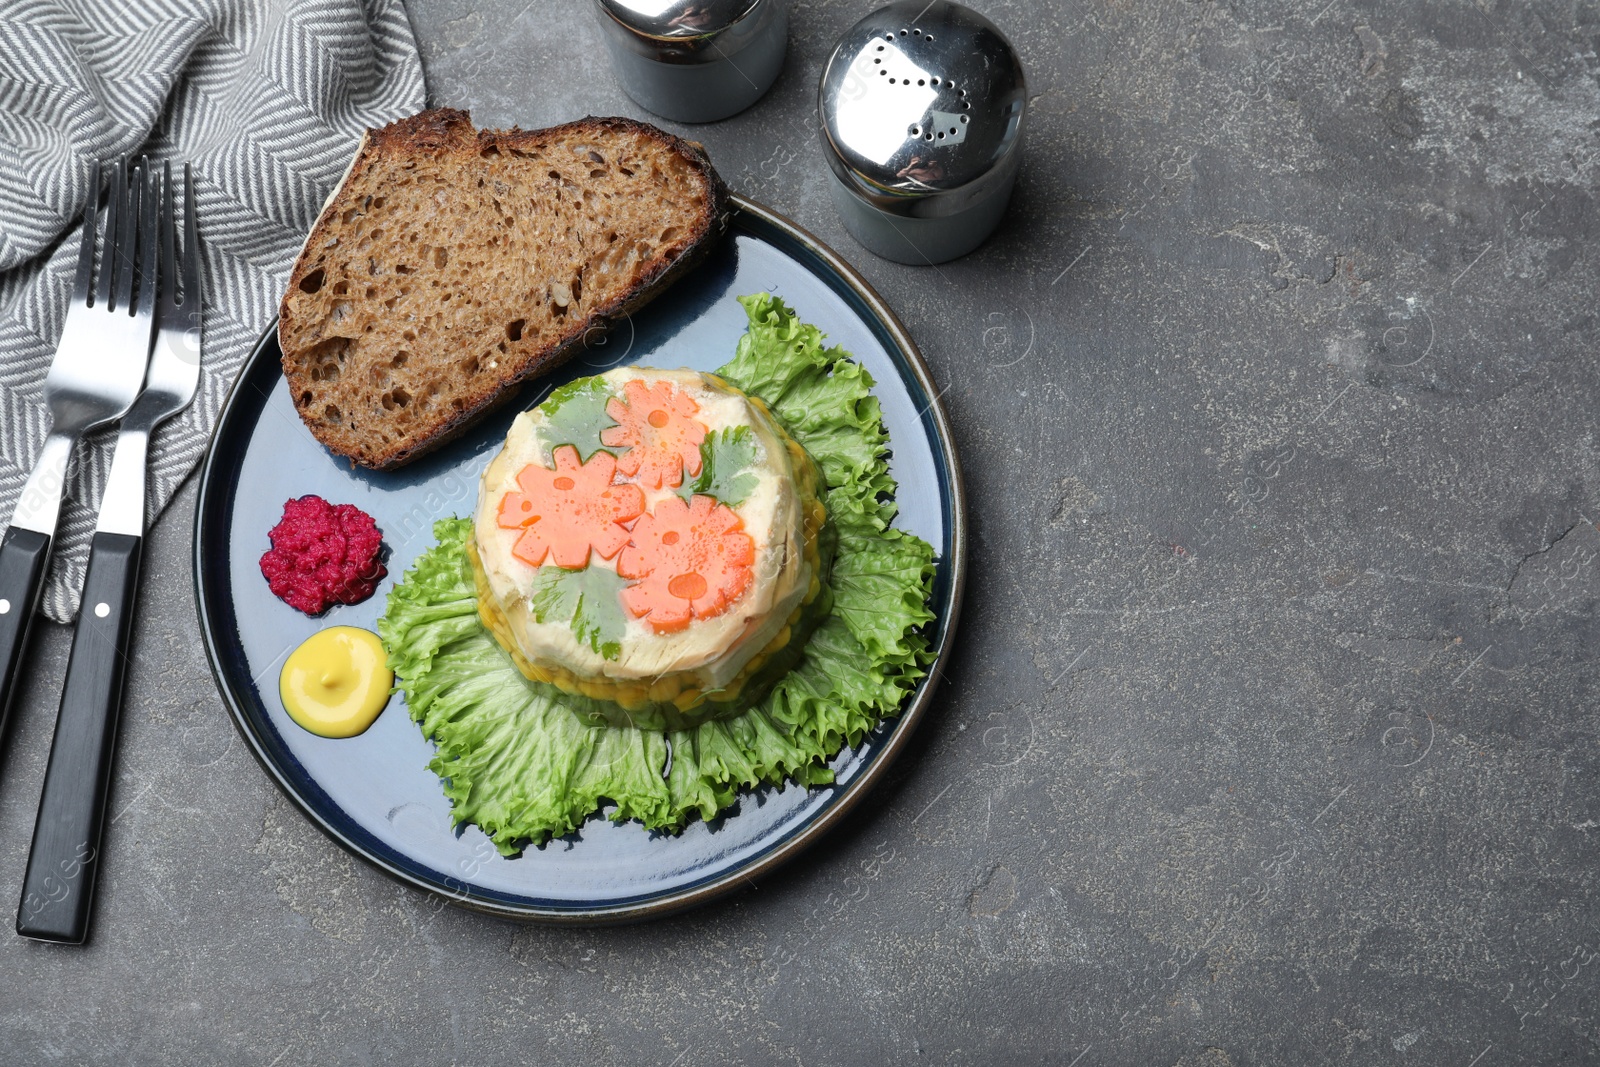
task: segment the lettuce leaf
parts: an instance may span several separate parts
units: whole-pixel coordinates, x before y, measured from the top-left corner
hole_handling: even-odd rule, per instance
[[[800,663],[756,706],[736,717],[668,733],[585,725],[558,701],[529,685],[478,619],[474,584],[465,548],[473,523],[456,517],[435,524],[436,543],[392,590],[378,627],[411,715],[438,750],[429,766],[442,780],[456,822],[480,825],[504,855],[573,831],[605,805],[612,821],[638,820],[651,830],[678,831],[692,818],[711,819],[736,801],[740,789],[792,781],[807,787],[833,781],[829,761],[846,745],[854,746],[885,717],[895,714],[926,671],[934,560],[931,545],[892,527],[894,482],[887,472],[887,438],[869,374],[838,347],[823,348],[822,335],[769,293],[740,298],[751,323],[732,360],[718,372],[737,387],[766,401],[780,423],[818,461],[827,487],[825,499],[840,540],[830,580],[834,611],[812,634]]]

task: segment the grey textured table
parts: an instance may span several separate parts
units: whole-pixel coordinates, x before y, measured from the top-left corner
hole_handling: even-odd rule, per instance
[[[0,936],[0,1063],[699,1063],[1432,1064],[1472,1067],[1600,1060],[1600,757],[1594,709],[1600,446],[1594,431],[1600,99],[1600,11],[1594,3],[1092,0],[1071,4],[979,3],[1023,51],[1035,93],[1022,185],[1004,228],[972,257],[931,270],[881,263],[851,245],[828,205],[814,126],[814,86],[831,40],[871,5],[800,1],[787,69],[768,98],[735,120],[694,130],[733,187],[790,215],[851,258],[907,321],[942,384],[966,464],[974,533],[967,611],[943,696],[908,757],[850,826],[794,866],[720,905],[651,926],[590,931],[521,927],[449,908],[388,881],[332,846],[278,795],[233,734],[200,651],[188,566],[192,487],[154,530],[93,943],[73,950]],[[614,86],[585,4],[420,0],[412,7],[434,102],[469,107],[480,124],[538,126],[589,113],[640,113]],[[18,889],[69,635],[49,629],[0,780],[0,905]]]

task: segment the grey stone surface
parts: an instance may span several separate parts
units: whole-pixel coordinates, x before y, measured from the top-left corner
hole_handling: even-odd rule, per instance
[[[772,94],[743,116],[694,130],[733,187],[787,213],[852,259],[909,324],[946,392],[970,483],[973,583],[943,699],[890,783],[843,832],[758,888],[674,921],[594,932],[519,926],[440,906],[347,858],[280,799],[233,734],[200,651],[187,566],[192,488],[154,530],[93,943],[71,950],[0,936],[0,1062],[300,1064],[699,1063],[1181,1065],[1422,1063],[1471,1067],[1600,1060],[1600,750],[1595,716],[1600,448],[1595,435],[1600,139],[1600,11],[1593,2],[1085,0],[1074,4],[978,3],[1020,46],[1035,89],[1025,171],[1008,222],[973,256],[932,270],[878,262],[852,245],[830,209],[813,124],[814,87],[829,45],[869,4],[796,2],[790,60]],[[541,125],[590,113],[640,114],[615,88],[585,4],[416,0],[432,102],[470,107],[480,124]],[[68,634],[46,631],[0,777],[0,903],[9,908],[21,880]]]

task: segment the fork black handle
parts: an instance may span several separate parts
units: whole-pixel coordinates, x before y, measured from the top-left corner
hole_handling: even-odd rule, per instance
[[[52,542],[50,535],[14,526],[7,530],[0,544],[0,742],[6,737],[6,727],[15,694],[21,683],[21,664],[41,595]]]
[[[101,531],[93,539],[79,617],[72,646],[17,919],[17,933],[31,938],[74,944],[82,943],[87,934],[99,860],[142,552],[142,537]]]

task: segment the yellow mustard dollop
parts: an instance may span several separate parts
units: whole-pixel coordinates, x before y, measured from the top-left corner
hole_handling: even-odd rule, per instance
[[[394,677],[386,665],[386,655],[378,635],[364,629],[348,626],[334,626],[319,631],[301,644],[287,658],[280,674],[280,695],[285,708],[293,720],[308,731],[324,737],[343,738],[365,732],[387,703]]]

